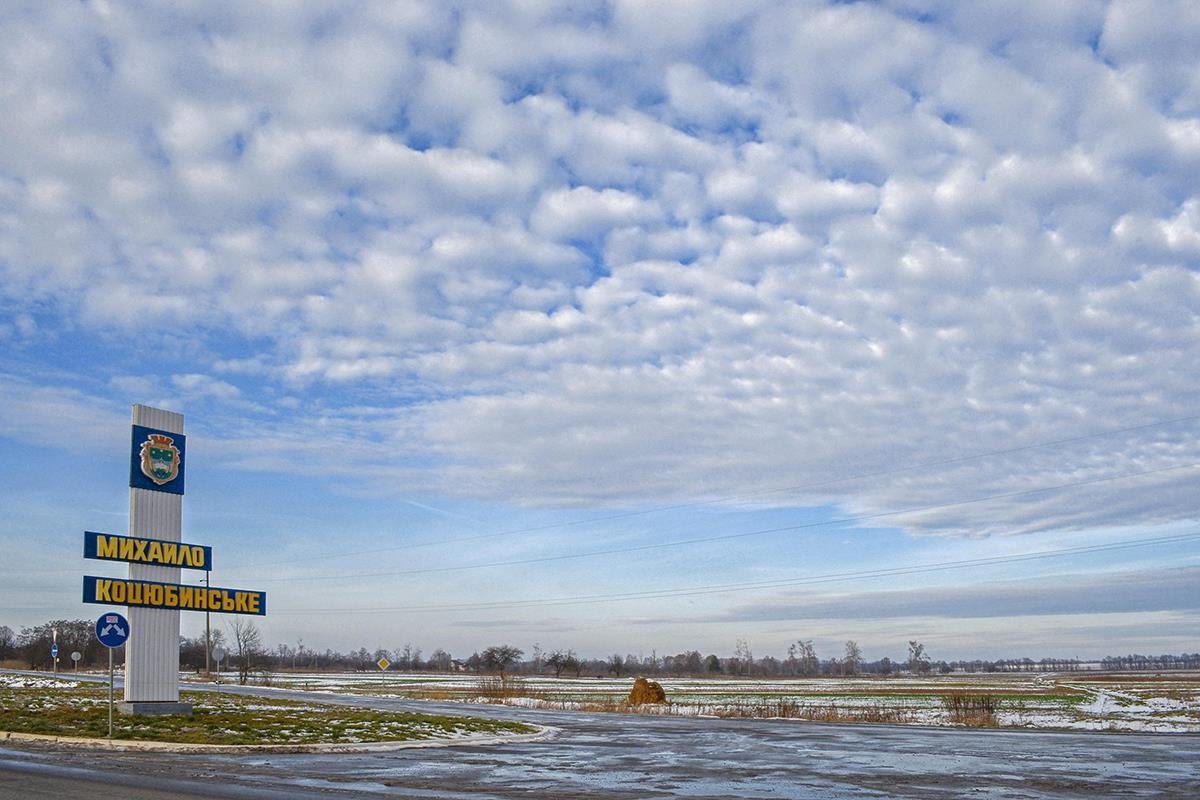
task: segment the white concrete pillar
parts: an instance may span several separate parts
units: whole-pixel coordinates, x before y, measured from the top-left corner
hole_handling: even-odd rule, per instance
[[[130,606],[128,613],[131,631],[126,647],[124,699],[128,703],[179,703],[179,645],[180,611]],[[129,535],[178,542],[182,537],[182,494],[130,487]],[[182,414],[135,404],[132,411],[132,424],[183,435],[184,419]],[[175,567],[129,563],[128,574],[129,579],[179,583],[181,570]],[[152,710],[135,707],[134,711]]]

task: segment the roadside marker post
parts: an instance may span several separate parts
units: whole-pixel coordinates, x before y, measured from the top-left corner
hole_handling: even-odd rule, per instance
[[[97,639],[108,649],[109,663],[108,716],[108,739],[113,738],[114,685],[114,661],[113,650],[125,644],[129,637],[130,629],[128,621],[123,615],[115,612],[108,612],[100,616],[96,623],[95,628]]]
[[[223,648],[218,646],[212,650],[212,657],[217,663],[217,667],[218,683],[221,675],[221,665],[227,654]]]
[[[381,670],[381,684],[385,683],[385,680],[383,679],[383,675],[389,667],[391,662],[385,657],[382,657],[376,662]]]

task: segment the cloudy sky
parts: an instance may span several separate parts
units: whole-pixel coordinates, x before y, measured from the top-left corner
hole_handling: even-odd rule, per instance
[[[458,656],[499,641],[586,652],[730,652],[741,637],[761,656],[811,637],[824,657],[855,637],[869,658],[904,656],[907,639],[922,638],[934,658],[1194,651],[1200,647],[1200,381],[1200,6],[1190,2],[541,2],[7,3],[0,22],[0,625],[96,614],[78,601],[81,574],[120,575],[120,567],[81,559],[82,530],[126,531],[129,406],[136,401],[184,412],[189,437],[184,539],[214,546],[214,583],[268,591],[267,639],[314,647],[443,646]],[[184,633],[195,635],[203,617],[185,614]]]

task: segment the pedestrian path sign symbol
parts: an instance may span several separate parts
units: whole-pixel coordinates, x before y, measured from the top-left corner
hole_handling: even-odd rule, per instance
[[[113,612],[100,615],[95,627],[97,639],[108,648],[114,648],[122,646],[129,637],[129,623],[123,615]]]

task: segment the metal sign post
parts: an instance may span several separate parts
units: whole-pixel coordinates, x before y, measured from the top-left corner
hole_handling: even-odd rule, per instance
[[[211,641],[210,613],[206,608],[205,615],[205,680],[211,680],[211,667],[210,663]],[[210,573],[206,572],[204,578],[205,589],[209,588]]]
[[[108,612],[100,616],[96,623],[95,628],[97,639],[108,649],[109,671],[108,704],[108,739],[113,738],[114,680],[114,660],[113,651],[118,647],[123,646],[129,637],[130,627],[125,617],[115,612]]]
[[[382,657],[376,662],[381,671],[381,684],[385,683],[383,676],[386,672],[389,667],[391,662],[385,657]]]

